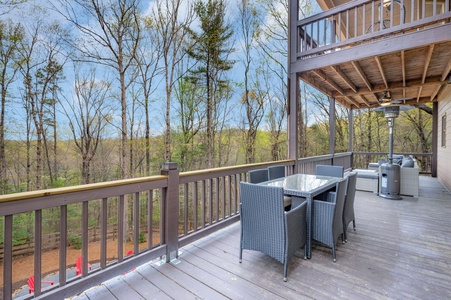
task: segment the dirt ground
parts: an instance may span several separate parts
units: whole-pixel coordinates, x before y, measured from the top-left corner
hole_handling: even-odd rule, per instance
[[[27,285],[28,278],[33,275],[34,269],[34,255],[26,255],[28,256],[14,257],[13,260],[13,272],[12,276],[13,280],[13,291],[19,290]],[[59,269],[59,249],[55,249],[53,250],[42,252],[42,277],[57,273]],[[88,260],[90,264],[98,263],[100,259],[100,242],[89,243],[88,256]],[[66,263],[67,269],[75,268],[75,262],[78,257],[81,256],[81,249],[74,249],[69,247],[67,250],[67,256]],[[115,240],[114,242],[107,242],[107,254],[108,260],[113,260],[117,258],[117,244]],[[124,243],[124,256],[129,250],[133,250],[134,246],[133,243]],[[3,283],[3,262],[1,260],[0,265],[0,283]],[[147,247],[147,243],[140,244],[140,249],[144,249]],[[3,288],[3,284],[1,285],[0,290],[1,292]]]

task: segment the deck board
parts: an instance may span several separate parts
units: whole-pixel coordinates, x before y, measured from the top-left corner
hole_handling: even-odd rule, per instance
[[[129,285],[134,289],[145,299],[159,299],[164,300],[172,298],[170,297],[149,281],[138,272],[130,272],[125,276],[123,276],[125,283]]]
[[[451,299],[451,196],[436,179],[420,177],[420,198],[406,197],[399,201],[383,199],[369,192],[358,191],[355,199],[356,231],[348,228],[348,243],[337,245],[337,262],[333,263],[330,249],[317,245],[313,246],[311,260],[303,260],[303,250],[289,263],[288,282],[283,281],[283,265],[262,253],[247,250],[243,251],[243,263],[238,263],[240,228],[238,223],[182,248],[177,263],[161,264],[153,262],[139,267],[134,271],[85,292],[74,299],[105,299],[114,295],[117,299],[131,299],[136,297],[146,299],[336,299]]]

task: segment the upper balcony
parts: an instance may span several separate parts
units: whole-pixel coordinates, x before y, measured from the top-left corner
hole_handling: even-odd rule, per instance
[[[398,104],[417,104],[439,100],[445,85],[451,83],[450,73],[451,67],[451,13],[449,0],[377,0],[369,1],[363,0],[348,2],[341,5],[340,1],[320,1],[320,5],[325,11],[319,14],[300,20],[298,16],[298,1],[292,1],[291,17],[290,50],[291,74],[295,74],[301,79],[348,108],[365,108],[376,107],[385,102],[394,102]]]

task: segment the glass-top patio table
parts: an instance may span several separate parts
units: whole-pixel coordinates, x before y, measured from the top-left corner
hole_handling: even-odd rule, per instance
[[[307,217],[306,215],[307,223],[307,258],[311,257],[311,236],[312,203],[314,197],[335,187],[336,183],[343,178],[305,174],[295,174],[289,176],[273,180],[260,183],[262,185],[279,187],[283,187],[285,194],[292,196],[292,205],[296,206],[296,204],[300,202],[300,199],[296,199],[296,197],[301,197],[307,199]]]

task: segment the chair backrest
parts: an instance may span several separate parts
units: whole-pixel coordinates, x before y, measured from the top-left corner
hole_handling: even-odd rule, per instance
[[[82,270],[82,257],[80,257],[82,256],[78,257],[75,263],[75,265],[76,275],[77,275],[81,274]]]
[[[354,218],[354,202],[356,190],[357,172],[350,172],[347,177],[346,199],[343,214],[344,218],[347,219],[351,218],[352,221]]]
[[[34,275],[32,276],[30,276],[27,282],[27,283],[29,287],[29,293],[32,293],[34,290]]]
[[[343,231],[343,212],[346,194],[346,189],[347,181],[345,178],[336,184],[336,203],[333,224],[334,232],[334,241]]]
[[[79,256],[76,261],[75,264],[76,275],[78,275],[82,273],[82,258],[83,257]],[[92,265],[88,262],[88,269],[90,270],[92,269]]]
[[[285,177],[285,166],[281,165],[277,165],[279,166],[271,166],[267,168],[268,172],[268,179],[270,180]]]
[[[256,169],[258,170],[253,170],[248,172],[248,179],[249,183],[258,183],[266,181],[268,181],[268,170],[266,169]]]
[[[262,231],[267,239],[270,235],[271,242],[283,248],[284,244],[284,230],[285,226],[284,211],[284,207],[283,188],[252,184],[244,182],[240,182],[240,191],[241,199],[240,210],[242,230],[242,235],[252,235],[252,239],[258,238],[258,236]],[[245,236],[242,240],[246,240]]]
[[[329,176],[335,177],[339,177],[343,178],[344,172],[344,168],[343,166],[323,165],[316,165],[316,175]]]

